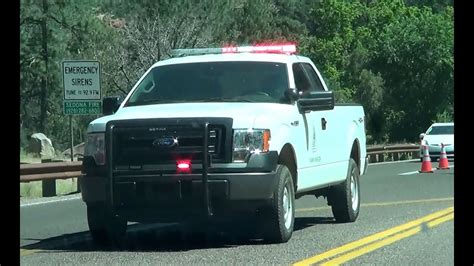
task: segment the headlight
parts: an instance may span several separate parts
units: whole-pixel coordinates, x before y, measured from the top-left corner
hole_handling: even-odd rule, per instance
[[[246,162],[251,154],[256,153],[264,153],[269,151],[270,130],[266,129],[235,129],[233,137],[233,162]]]
[[[90,156],[94,158],[96,164],[99,165],[104,165],[105,163],[105,134],[103,133],[93,133],[87,135],[84,152],[84,156]]]

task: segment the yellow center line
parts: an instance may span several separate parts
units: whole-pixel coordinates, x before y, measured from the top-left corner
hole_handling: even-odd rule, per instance
[[[422,230],[420,226],[414,228],[385,239],[369,245],[365,247],[336,258],[321,264],[321,266],[338,265],[353,259],[367,253],[400,240],[406,238],[415,234]]]
[[[427,223],[428,227],[432,228],[440,224],[454,219],[454,212],[450,214],[434,220]]]
[[[361,204],[361,207],[369,207],[380,206],[399,205],[408,204],[423,203],[434,202],[445,201],[449,201],[454,200],[454,197],[448,197],[446,198],[439,198],[427,199],[415,200],[401,201],[389,202],[371,203]],[[304,208],[296,209],[297,212],[301,212],[314,211],[319,210],[330,209],[330,207],[326,206],[324,207]]]
[[[310,265],[340,254],[346,252],[350,251],[365,245],[376,241],[386,237],[400,232],[420,225],[443,216],[450,213],[454,212],[454,207],[450,207],[445,209],[428,215],[423,217],[401,225],[392,228],[372,235],[364,238],[344,245],[315,256],[309,258],[295,263],[294,265]]]
[[[44,250],[36,249],[21,249],[20,247],[20,256],[25,256],[35,253],[42,251]]]
[[[398,234],[386,238],[382,240],[366,246],[357,250],[350,252],[334,259],[328,261],[320,265],[323,266],[338,265],[373,251],[380,248],[414,235],[418,233],[422,230],[422,226],[418,226]],[[428,227],[433,227],[450,220],[454,219],[454,213],[450,213],[450,214],[434,220],[428,223]]]

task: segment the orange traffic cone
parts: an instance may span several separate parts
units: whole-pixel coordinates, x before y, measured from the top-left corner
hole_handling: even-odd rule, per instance
[[[423,159],[421,168],[420,173],[433,173],[431,161],[429,153],[429,148],[427,145],[423,145]]]
[[[441,155],[440,156],[438,169],[449,169],[449,165],[445,148],[445,146],[442,142],[441,144],[441,148],[442,147],[441,151]]]

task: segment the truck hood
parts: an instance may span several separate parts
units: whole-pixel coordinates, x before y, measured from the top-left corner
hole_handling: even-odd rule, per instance
[[[143,119],[152,118],[178,118],[201,117],[226,117],[233,118],[233,128],[248,128],[252,127],[267,128],[271,125],[275,125],[274,118],[278,118],[283,124],[291,119],[285,119],[285,117],[289,118],[297,112],[295,106],[286,104],[266,103],[178,103],[174,104],[164,104],[124,107],[119,109],[115,114],[98,118],[90,123],[87,132],[104,132],[106,123],[111,120]],[[257,118],[259,125],[254,125]]]

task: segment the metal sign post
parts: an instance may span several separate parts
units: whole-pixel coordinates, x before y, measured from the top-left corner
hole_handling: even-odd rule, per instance
[[[71,156],[71,162],[75,161],[74,160],[73,145],[73,130],[72,119],[72,115],[69,116],[70,128],[70,140],[71,138],[70,145],[70,149],[71,153],[70,158]]]
[[[101,114],[102,110],[101,103],[102,96],[101,91],[100,64],[98,61],[86,60],[71,60],[69,61],[63,61],[62,65],[64,92],[63,110],[65,115],[69,115],[71,140],[70,146],[71,156],[71,161],[74,161],[73,140],[73,134],[72,115],[88,115]]]

